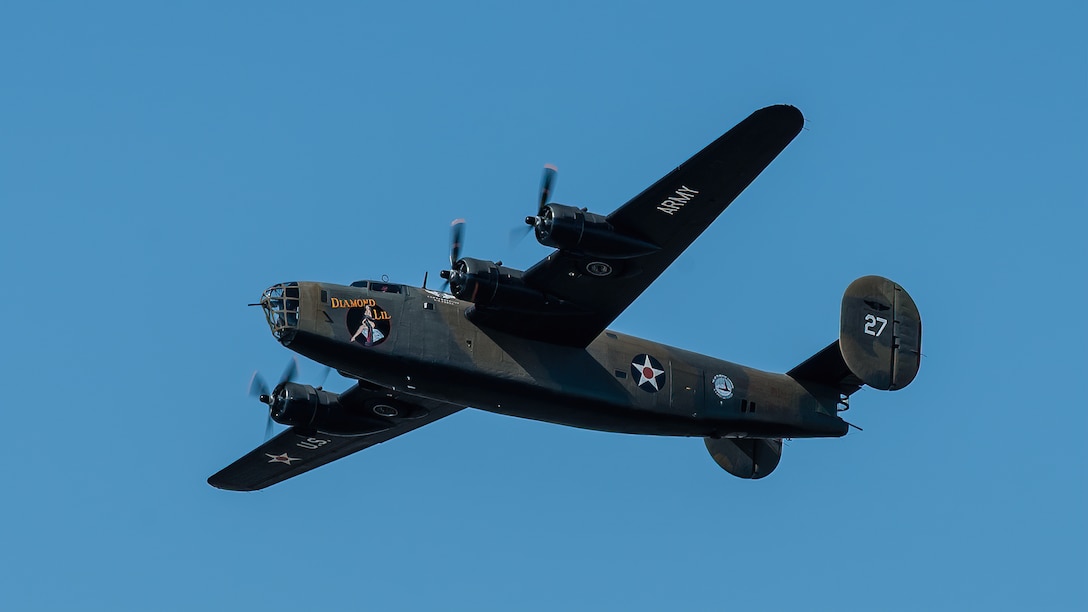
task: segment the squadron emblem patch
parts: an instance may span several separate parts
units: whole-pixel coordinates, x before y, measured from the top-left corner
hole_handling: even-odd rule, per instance
[[[731,380],[725,375],[719,374],[713,377],[712,381],[714,393],[721,399],[728,399],[732,398],[734,386]]]

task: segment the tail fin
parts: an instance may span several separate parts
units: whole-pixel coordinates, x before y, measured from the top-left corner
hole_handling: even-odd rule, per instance
[[[913,300],[901,286],[885,278],[877,276],[867,276],[858,279],[849,285],[843,297],[840,320],[840,336],[838,340],[790,371],[788,375],[799,381],[811,381],[839,387],[848,396],[864,384],[880,390],[896,390],[907,386],[916,376],[920,366],[921,332],[920,314]]]
[[[758,479],[769,475],[779,464],[783,447],[781,439],[720,439],[704,438],[706,446],[712,457],[719,466],[735,476],[750,479]]]
[[[846,290],[841,307],[840,347],[844,360],[852,372],[867,385],[880,390],[895,390],[907,386],[915,377],[920,367],[921,331],[920,315],[914,301],[901,286],[885,278],[877,276],[867,276],[855,280]]]

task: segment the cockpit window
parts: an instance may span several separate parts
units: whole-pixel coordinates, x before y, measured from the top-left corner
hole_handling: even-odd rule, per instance
[[[351,283],[350,287],[361,288],[370,288],[368,290],[385,293],[402,293],[402,286],[395,284],[379,281],[374,281],[360,280]]]

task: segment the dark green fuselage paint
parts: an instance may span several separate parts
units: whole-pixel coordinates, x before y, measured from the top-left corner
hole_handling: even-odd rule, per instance
[[[836,415],[840,394],[833,386],[802,385],[786,374],[771,373],[607,330],[584,349],[517,337],[474,324],[464,315],[472,304],[435,291],[395,284],[393,293],[342,285],[301,282],[298,328],[280,340],[293,351],[337,369],[344,375],[392,390],[399,395],[424,397],[508,415],[593,430],[638,434],[739,438],[839,437],[846,434],[849,425]],[[371,323],[360,323],[364,311]]]

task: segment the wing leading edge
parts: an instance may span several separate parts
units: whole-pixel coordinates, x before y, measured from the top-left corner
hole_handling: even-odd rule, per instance
[[[540,321],[525,319],[526,335],[537,337],[541,320],[553,329],[550,342],[586,347],[675,260],[776,157],[802,129],[804,120],[799,110],[792,106],[778,105],[757,111],[607,217],[617,232],[659,247],[657,251],[634,258],[618,259],[591,257],[581,253],[557,250],[524,272],[523,280],[526,285],[553,298],[564,307],[541,313]],[[518,322],[507,322],[502,328],[518,334]],[[524,311],[514,316],[524,317]]]

